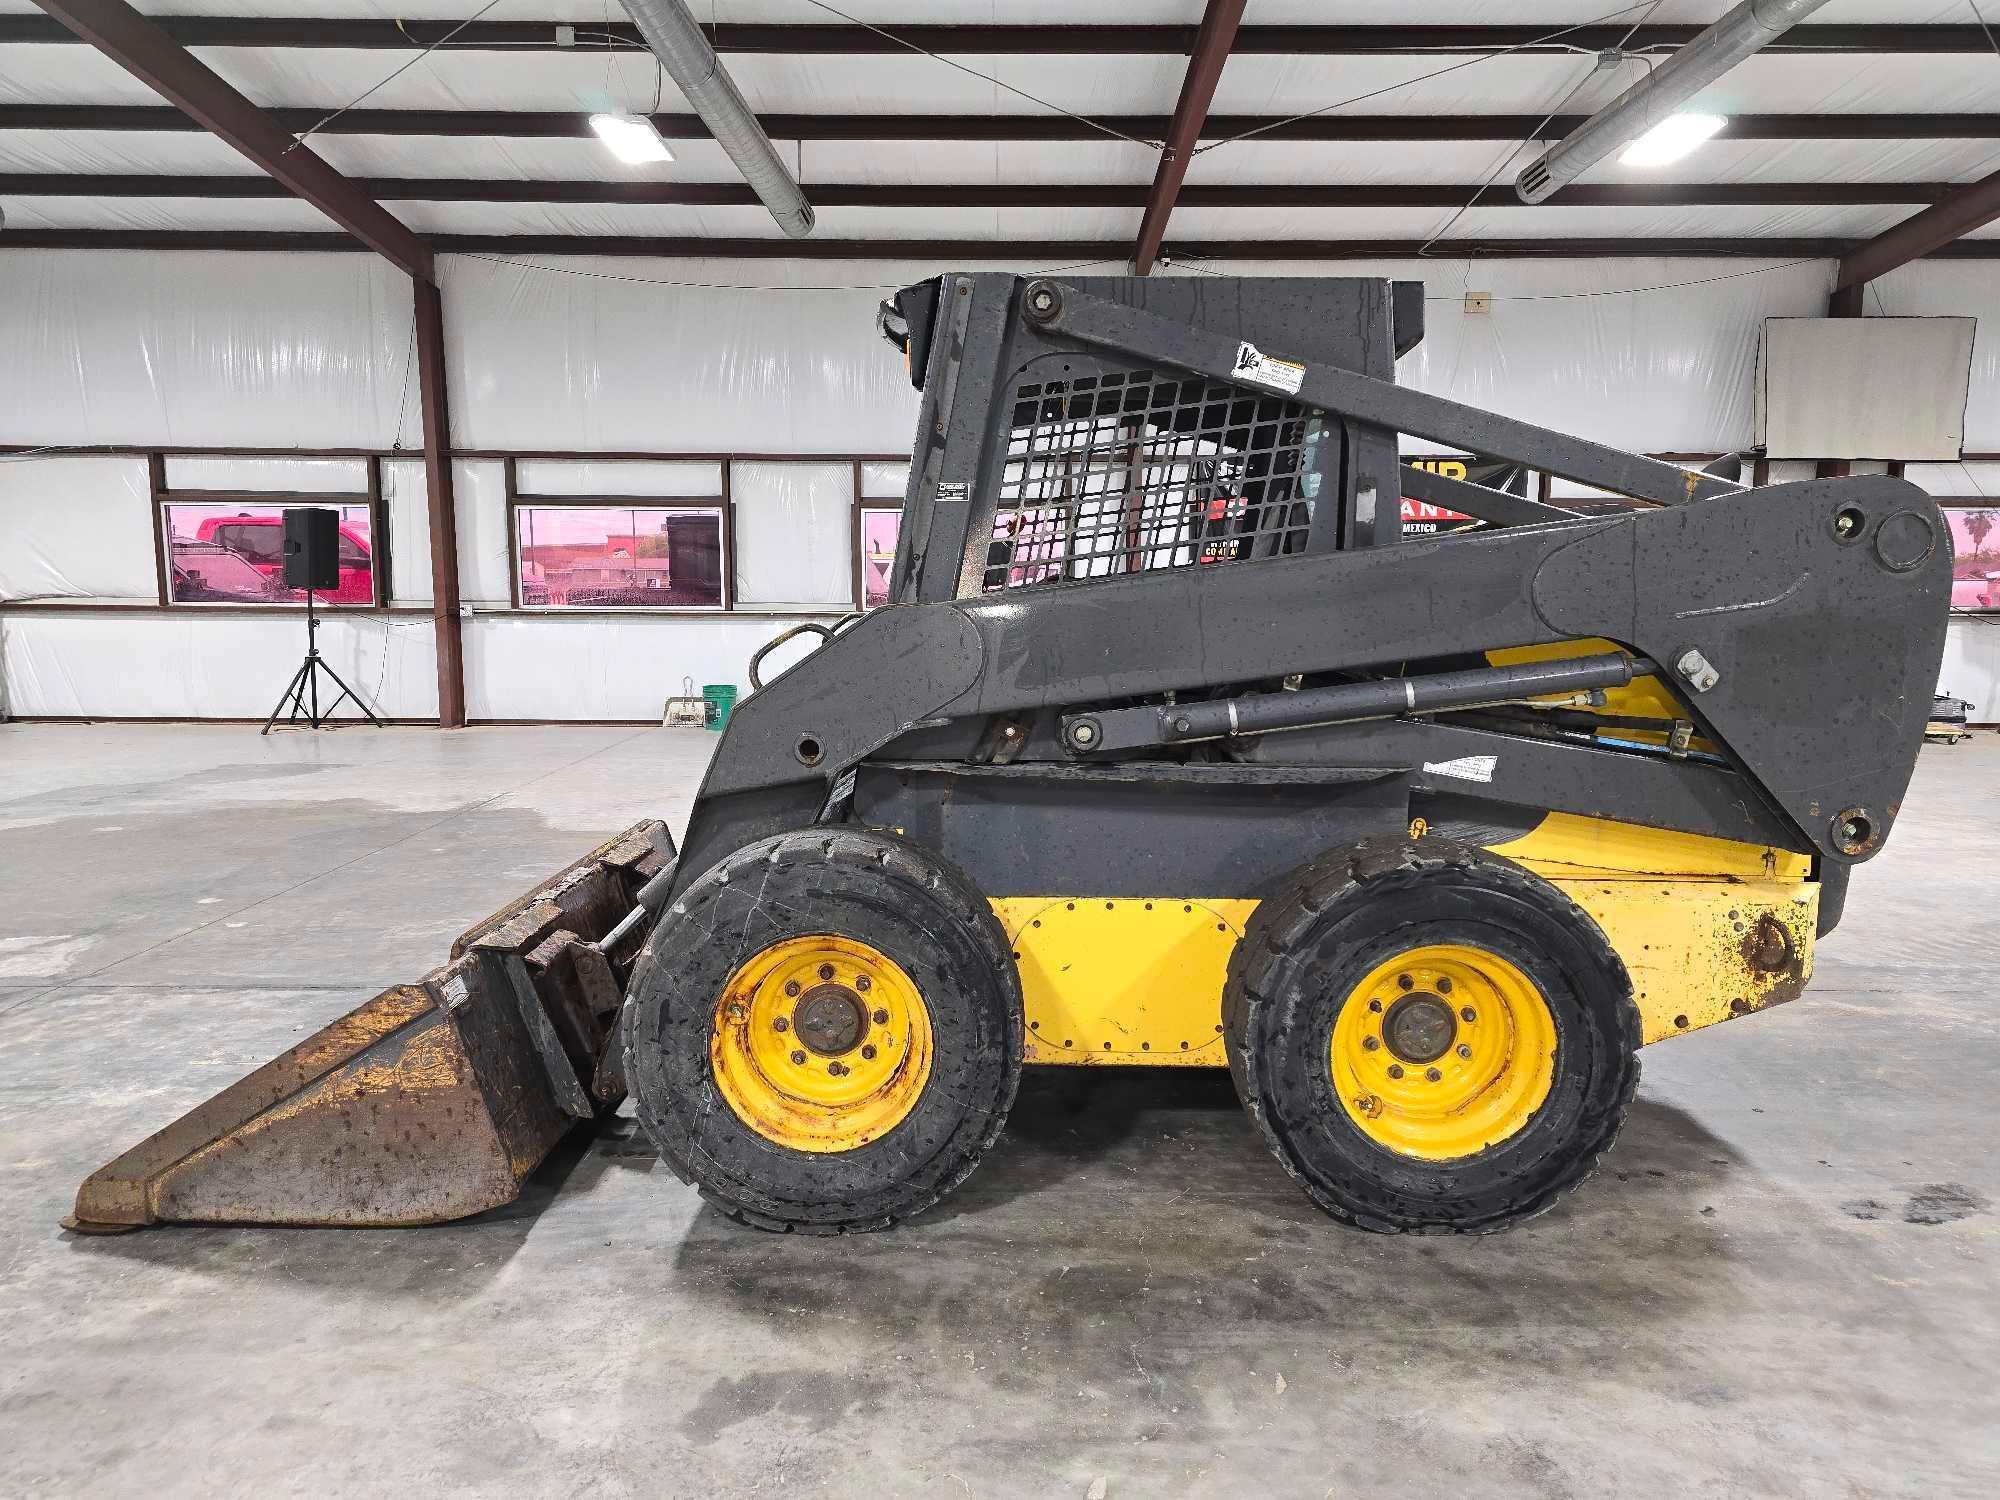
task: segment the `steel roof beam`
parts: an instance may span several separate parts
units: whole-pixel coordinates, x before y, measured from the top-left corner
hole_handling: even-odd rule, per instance
[[[1915,259],[1938,252],[1972,231],[2000,218],[2000,170],[1976,182],[1960,186],[1928,208],[1861,245],[1841,259],[1836,280],[1836,292],[1858,287]]]
[[[610,255],[731,258],[890,259],[967,262],[1031,259],[1124,262],[1131,250],[1125,241],[933,239],[852,239],[716,238],[696,236],[488,235],[431,235],[436,253],[503,255]],[[1286,260],[1408,259],[1424,251],[1439,258],[1544,259],[1675,256],[1839,259],[1857,248],[1853,239],[1780,237],[1575,238],[1455,239],[1427,243],[1418,239],[1197,241],[1177,242],[1172,255],[1183,259]],[[349,251],[363,248],[342,234],[286,231],[11,229],[0,231],[0,249],[189,249]],[[1964,239],[1938,248],[1933,257],[2000,260],[2000,239]]]
[[[1132,257],[1137,275],[1149,275],[1203,128],[1223,68],[1231,53],[1246,0],[1207,0],[1177,104],[1165,137]]]
[[[1585,120],[1583,115],[1540,116],[1505,114],[1329,114],[1299,121],[1267,116],[1209,115],[1202,138],[1219,139],[1252,132],[1265,141],[1380,142],[1557,140]],[[773,139],[875,141],[1101,141],[1113,138],[1085,121],[1051,114],[759,114]],[[2000,139],[2000,113],[1912,113],[1753,114],[1732,116],[1717,140]],[[363,107],[348,110],[322,127],[321,134],[416,137],[593,138],[585,113],[565,111],[398,110]],[[0,103],[0,130],[190,131],[203,128],[174,108],[139,105]],[[1112,131],[1145,139],[1164,139],[1172,124],[1169,116],[1109,115],[1096,118]],[[264,114],[287,132],[305,131],[321,121],[332,106],[266,108]],[[661,113],[651,117],[663,135],[676,140],[708,140],[708,132],[693,114]]]
[[[49,15],[153,89],[201,127],[207,129],[368,246],[419,280],[432,279],[432,252],[423,240],[299,141],[290,132],[122,0],[36,0]]]
[[[419,177],[350,179],[356,188],[377,201],[753,206],[760,200],[741,182],[550,180]],[[1553,206],[1626,207],[1681,206],[1821,206],[1943,204],[1960,186],[1949,182],[1784,182],[1767,183],[1571,185],[1548,201]],[[813,199],[822,205],[890,207],[1143,207],[1153,193],[1146,185],[1105,183],[929,184],[812,183]],[[63,173],[0,173],[0,195],[253,200],[288,198],[289,189],[269,178],[253,174],[187,175]],[[1457,207],[1476,191],[1477,184],[1234,184],[1181,186],[1176,202],[1187,207]],[[1497,195],[1481,206],[1532,211],[1511,195]]]
[[[720,53],[788,55],[892,55],[916,47],[956,55],[1192,55],[1200,28],[1166,24],[888,24],[882,32],[851,24],[722,23],[712,28],[711,42]],[[630,22],[575,21],[567,45],[558,38],[562,21],[476,21],[462,28],[452,20],[171,16],[157,18],[162,31],[183,47],[412,50],[444,41],[455,51],[602,51],[606,45],[644,46]],[[1682,47],[1704,29],[1695,25],[1651,25],[1631,33],[1622,25],[1579,25],[1544,43],[1560,22],[1502,25],[1256,25],[1239,28],[1236,51],[1266,55],[1361,56],[1527,48],[1548,53],[1607,50],[1647,51]],[[1970,23],[1801,25],[1770,50],[1785,52],[1887,54],[1979,54],[1992,49],[1981,27]],[[74,38],[40,16],[0,15],[0,43],[66,43]]]

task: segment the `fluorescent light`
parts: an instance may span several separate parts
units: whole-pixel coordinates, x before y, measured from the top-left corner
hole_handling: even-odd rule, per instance
[[[614,113],[596,113],[589,118],[592,129],[620,161],[635,165],[675,160],[672,153],[650,120],[642,116]]]
[[[1672,115],[1634,141],[1619,158],[1622,165],[1650,167],[1668,164],[1685,156],[1722,129],[1727,123],[1726,117],[1704,114],[1681,113]]]

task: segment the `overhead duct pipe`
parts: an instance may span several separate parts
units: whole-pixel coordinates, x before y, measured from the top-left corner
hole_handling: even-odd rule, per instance
[[[714,52],[696,20],[680,0],[620,0],[645,41],[709,131],[786,234],[797,239],[809,235],[815,224],[815,211]]]
[[[1638,138],[1711,83],[1765,47],[1826,2],[1822,0],[1746,0],[1661,63],[1526,168],[1516,178],[1518,198],[1527,203],[1540,203],[1602,159]]]

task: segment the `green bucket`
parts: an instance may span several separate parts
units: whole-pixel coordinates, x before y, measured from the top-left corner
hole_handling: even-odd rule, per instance
[[[720,732],[727,723],[737,695],[737,687],[733,684],[704,684],[702,693],[705,703],[705,727],[710,730]]]

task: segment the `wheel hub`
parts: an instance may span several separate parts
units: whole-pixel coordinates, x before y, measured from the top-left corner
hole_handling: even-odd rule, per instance
[[[1518,964],[1490,948],[1447,941],[1415,946],[1388,956],[1353,986],[1334,1017],[1328,1059],[1335,1096],[1362,1135],[1392,1153],[1441,1162],[1473,1156],[1526,1128],[1546,1099],[1553,1082],[1558,1028],[1548,1000]]]
[[[854,1150],[878,1138],[907,1117],[923,1093],[933,1057],[930,1013],[914,980],[894,959],[866,942],[830,933],[781,939],[746,960],[728,979],[717,1001],[709,1055],[716,1089],[739,1120],[773,1144],[813,1154]]]
[[[794,1014],[793,1026],[796,1034],[806,1047],[822,1056],[837,1057],[852,1051],[861,1044],[867,1030],[868,1014],[858,995],[843,985],[828,983],[815,986],[801,998]]]
[[[1450,1049],[1456,1030],[1456,1020],[1452,1007],[1436,994],[1424,992],[1405,995],[1391,1005],[1384,1018],[1383,1041],[1390,1052],[1402,1062],[1422,1064],[1434,1061]]]

